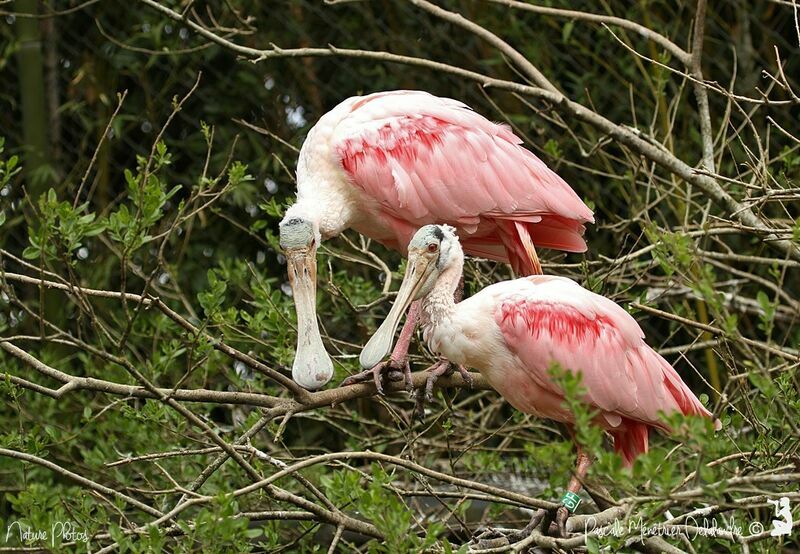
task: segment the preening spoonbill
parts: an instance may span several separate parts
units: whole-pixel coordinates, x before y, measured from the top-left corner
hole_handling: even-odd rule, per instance
[[[420,229],[409,243],[406,272],[395,301],[385,321],[364,348],[359,359],[363,368],[375,366],[389,351],[401,316],[413,301],[422,299],[422,328],[429,348],[456,364],[478,369],[492,386],[517,410],[568,424],[574,423],[573,413],[566,407],[561,389],[551,380],[550,369],[555,364],[570,372],[581,372],[585,394],[583,401],[598,414],[593,420],[614,438],[614,447],[628,466],[638,454],[647,451],[649,429],[654,428],[669,431],[659,414],[678,413],[708,417],[712,416],[666,360],[644,342],[643,332],[633,317],[613,301],[589,291],[568,278],[552,276],[531,276],[492,284],[464,301],[455,303],[453,296],[462,274],[464,255],[453,227],[431,224]],[[577,467],[556,519],[562,531],[568,516],[567,504],[577,500],[582,480],[592,461],[579,446]],[[535,525],[544,515],[544,510],[534,516]]]
[[[534,246],[577,252],[587,250],[582,236],[585,223],[593,221],[593,215],[565,181],[528,150],[507,126],[493,123],[460,102],[422,92],[401,90],[349,98],[323,116],[310,131],[300,151],[297,173],[297,202],[288,208],[280,226],[280,243],[285,252],[297,315],[298,341],[292,372],[295,382],[308,389],[318,389],[331,379],[334,367],[324,348],[316,321],[316,250],[320,242],[350,228],[404,254],[409,241],[418,227],[439,221],[456,227],[463,238],[463,249],[469,254],[510,263],[516,272],[524,275],[542,273]],[[415,327],[411,316],[392,359],[393,367],[408,372],[407,349]],[[380,389],[379,367],[374,376]]]

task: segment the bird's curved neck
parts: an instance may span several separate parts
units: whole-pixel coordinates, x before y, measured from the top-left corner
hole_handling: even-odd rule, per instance
[[[423,303],[422,309],[427,318],[428,323],[431,327],[435,327],[450,320],[455,312],[456,306],[454,295],[461,279],[463,267],[463,256],[441,273],[435,284],[433,289],[426,297]]]
[[[350,214],[349,205],[334,194],[325,194],[317,198],[306,195],[298,195],[297,201],[286,210],[285,218],[298,217],[314,223],[320,232],[323,241],[338,235],[350,226]]]

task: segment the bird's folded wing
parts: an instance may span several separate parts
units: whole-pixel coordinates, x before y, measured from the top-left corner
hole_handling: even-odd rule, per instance
[[[549,371],[556,364],[566,371],[582,373],[582,385],[586,392],[584,399],[591,407],[640,421],[658,424],[660,417],[658,413],[680,411],[686,414],[704,414],[708,413],[666,360],[644,343],[642,331],[634,319],[623,309],[612,301],[588,291],[568,279],[552,277],[531,277],[521,281],[528,281],[530,286],[519,287],[498,302],[495,319],[509,347],[529,371],[530,377],[539,385],[558,394],[562,394],[560,387],[551,379]]]
[[[459,102],[422,93],[405,91],[398,93],[382,94],[355,104],[351,113],[338,124],[333,139],[334,152],[353,185],[398,217],[421,224],[433,221],[476,226],[481,218],[522,217],[533,223],[544,214],[554,214],[584,222],[593,221],[592,213],[577,196],[569,185],[532,153],[521,146],[521,142],[507,126],[492,123]]]

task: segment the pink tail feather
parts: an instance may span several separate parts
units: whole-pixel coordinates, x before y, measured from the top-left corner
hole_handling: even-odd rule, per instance
[[[541,275],[542,271],[535,253],[533,250],[533,245],[528,228],[534,224],[511,221],[505,221],[497,220],[498,233],[502,242],[505,247],[508,260],[514,271],[520,276]]]
[[[575,220],[553,215],[547,215],[542,217],[541,221],[535,224],[528,224],[527,229],[534,243],[538,247],[581,253],[587,251],[587,245],[583,237],[584,225]]]
[[[661,367],[664,385],[683,415],[688,416],[713,417],[712,413],[704,407],[700,401],[683,381],[672,366],[665,359],[655,352],[651,350]],[[620,454],[626,466],[630,466],[638,455],[648,451],[648,432],[651,425],[641,422],[624,418],[620,426],[610,433],[614,439],[614,447],[616,452]],[[662,423],[653,423],[652,426],[669,432],[669,428],[665,427]],[[714,420],[716,430],[721,428],[720,420]]]
[[[683,381],[672,366],[662,357],[658,354],[654,353],[660,360],[663,373],[663,382],[667,389],[674,399],[682,413],[687,416],[695,416],[712,417],[712,414],[706,409],[688,386]]]
[[[611,434],[614,440],[614,449],[622,458],[623,462],[626,467],[630,467],[637,456],[648,451],[649,430],[649,426],[644,423],[625,419],[617,430],[611,431]]]
[[[500,239],[505,247],[509,262],[516,273],[521,276],[536,275],[542,274],[534,247],[549,248],[573,252],[582,252],[588,249],[582,236],[584,228],[582,224],[574,220],[557,216],[544,215],[537,223],[522,221],[496,219]]]

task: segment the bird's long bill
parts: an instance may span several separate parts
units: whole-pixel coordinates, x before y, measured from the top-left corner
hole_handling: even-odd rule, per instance
[[[297,318],[297,348],[292,370],[292,376],[295,382],[306,389],[315,390],[327,384],[333,376],[333,364],[323,345],[316,319],[316,259],[314,248],[286,251],[289,278],[293,293]]]
[[[405,275],[392,308],[384,321],[362,350],[359,359],[362,368],[369,369],[380,363],[392,348],[393,340],[402,317],[412,302],[416,299],[419,292],[430,272],[431,261],[422,257],[414,258],[410,256]]]

